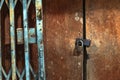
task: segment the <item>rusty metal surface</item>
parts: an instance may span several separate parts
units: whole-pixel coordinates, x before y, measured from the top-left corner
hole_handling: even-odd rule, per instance
[[[45,50],[46,74],[47,80],[81,80],[82,78],[82,72],[81,68],[82,66],[82,55],[78,56],[74,56],[73,54],[75,38],[80,36],[81,38],[82,36],[82,8],[81,0],[45,0],[43,1],[44,17],[44,34]],[[92,43],[91,47],[88,49],[89,58],[87,68],[88,66],[88,80],[119,80],[120,78],[119,76],[120,72],[120,57],[119,53],[120,47],[119,49],[120,43],[119,38],[120,30],[120,26],[119,22],[120,18],[120,1],[118,0],[108,0],[96,0],[87,0],[87,31],[87,39],[91,39]],[[3,57],[2,62],[2,63],[4,67],[8,74],[11,65],[10,64],[10,55],[9,53],[10,49],[9,26],[9,12],[6,4],[4,2],[1,12],[1,14],[5,14],[2,17],[2,26],[3,24],[2,31],[3,35],[2,36],[2,49],[3,47],[2,53],[5,53],[1,56]],[[17,45],[16,48],[16,53],[19,57],[20,58],[16,57],[17,65],[17,66],[20,70],[21,73],[24,68],[24,50],[23,45]],[[38,68],[37,59],[37,45],[31,43],[30,48],[30,55],[31,61],[30,59],[31,65],[32,65],[34,70],[37,72]],[[15,13],[15,19],[17,23],[15,23],[16,28],[20,28],[23,26],[22,23],[22,6],[20,2],[16,4]],[[33,4],[31,2],[29,9],[29,13],[28,17],[29,27],[33,27],[36,25],[35,22],[35,8]],[[18,9],[19,7],[19,11],[17,11]]]
[[[74,56],[73,53],[75,41],[76,37],[81,36],[82,36],[82,29],[81,31],[82,24],[81,19],[82,21],[82,10],[81,8],[82,4],[80,7],[81,1],[79,0],[73,0],[75,1],[70,0],[65,1],[63,0],[59,1],[53,0],[54,1],[45,0],[43,1],[44,17],[44,30],[45,52],[45,56],[47,80],[72,80],[76,79],[77,80],[81,80],[82,78],[82,73],[81,75],[82,70],[81,65],[82,67],[82,55],[80,56]],[[3,22],[2,20],[3,30],[3,34],[2,38],[3,44],[3,51],[1,52],[5,53],[2,55],[3,59],[3,65],[5,69],[5,70],[8,74],[11,65],[10,64],[10,60],[11,60],[9,52],[10,50],[10,44],[9,27],[8,27],[10,22],[9,21],[9,13],[8,6],[4,3],[3,9],[2,10],[2,14],[6,14],[3,16],[2,15]],[[19,69],[19,70],[21,74],[24,69],[25,64],[24,61],[24,45],[16,45],[16,54],[17,54],[16,58],[17,66]],[[23,27],[22,23],[23,25],[22,18],[23,20],[22,14],[23,8],[22,10],[22,5],[19,0],[17,4],[16,2],[15,13],[15,22],[16,20],[15,26],[16,30],[17,28],[21,28]],[[37,54],[37,45],[33,44],[30,44],[30,56],[31,60],[30,61],[33,68],[36,72],[38,71]],[[29,27],[35,27],[35,7],[31,2],[28,12],[28,22]],[[18,9],[19,7],[19,11]]]
[[[87,34],[87,38],[91,39],[92,43],[91,47],[88,49],[88,53],[90,58],[88,61],[88,80],[120,80],[120,75],[119,77],[120,71],[120,46],[120,26],[120,0],[91,0],[87,0]]]
[[[82,55],[78,56],[74,56],[73,53],[75,42],[76,37],[78,37],[80,33],[81,38],[82,36],[82,21],[81,23],[82,17],[82,5],[81,0],[43,0],[44,18],[44,30],[45,54],[46,70],[46,74],[47,80],[82,80],[82,60]]]
[[[2,17],[1,15],[2,21],[1,22],[2,28],[1,26],[2,31],[1,29],[2,33],[2,36],[1,34],[2,40],[1,39],[2,47],[2,66],[3,66],[5,71],[6,71],[7,74],[11,72],[10,69],[11,63],[10,59],[11,60],[10,56],[11,58],[10,51],[10,44],[6,44],[5,46],[5,42],[10,42],[10,37],[9,39],[10,35],[9,37],[10,29],[9,27],[6,27],[10,25],[9,22],[9,18],[10,20],[9,15],[8,8],[6,4],[4,2],[1,10],[1,13]],[[9,77],[8,75],[6,76],[4,77],[6,77],[10,78]],[[3,80],[6,78],[1,79]]]
[[[44,19],[44,34],[45,50],[45,54],[46,70],[46,74],[47,80],[81,80],[82,78],[82,55],[78,56],[74,56],[74,53],[73,53],[75,45],[75,41],[76,37],[82,37],[82,5],[81,0],[65,0],[67,1],[61,0],[45,0],[43,1]],[[1,56],[4,57],[2,63],[4,67],[6,72],[8,73],[11,65],[10,62],[11,60],[9,52],[10,50],[10,43],[9,28],[10,24],[9,19],[9,15],[8,4],[7,6],[4,2],[4,5],[2,9],[2,14],[4,14],[4,16],[2,16],[2,23],[3,27],[2,28],[3,32],[2,39],[3,45],[2,43],[3,49],[2,53],[5,53]],[[17,53],[16,60],[16,65],[19,69],[20,73],[22,73],[24,69],[25,65],[24,66],[25,62],[24,55],[24,45],[20,44],[22,45],[16,45],[16,55]],[[20,0],[18,0],[17,4],[16,2],[15,13],[15,29],[24,27],[23,26],[23,12],[22,14],[23,9]],[[38,70],[38,62],[37,60],[38,56],[37,45],[35,44],[30,44],[30,62],[32,66],[36,73]],[[28,5],[30,6],[28,9],[28,22],[29,28],[34,27],[36,26],[35,19],[35,5],[32,3]],[[32,77],[33,77],[31,74],[31,80],[33,80]],[[18,9],[19,7],[19,11]]]
[[[73,54],[74,49],[75,45],[74,47],[76,37],[82,36],[82,15],[81,0],[65,0],[67,1],[61,0],[56,0],[48,1],[50,0],[45,0],[43,1],[44,17],[44,32],[45,50],[45,54],[46,70],[46,74],[47,80],[74,80],[74,79],[78,80],[82,80],[82,55],[78,56],[74,56],[74,52]],[[3,27],[2,28],[3,32],[2,39],[2,43],[3,53],[5,53],[1,56],[4,57],[2,61],[3,67],[4,67],[6,72],[8,73],[10,69],[11,64],[10,63],[11,60],[9,52],[10,50],[10,43],[9,28],[10,24],[9,19],[9,15],[8,4],[7,6],[4,2],[4,5],[2,9],[2,14],[4,14],[4,16],[2,16],[2,23]],[[19,69],[20,73],[24,72],[25,63],[24,55],[24,45],[16,45],[16,55],[17,53],[16,60],[16,65]],[[15,21],[16,21],[15,25],[15,29],[24,27],[23,26],[23,24],[22,19],[23,21],[22,11],[23,11],[21,2],[18,0],[17,4],[16,2],[15,13]],[[30,44],[30,62],[32,66],[36,73],[38,70],[38,64],[37,60],[38,56],[37,53],[38,53],[36,44]],[[28,10],[28,23],[30,29],[30,27],[34,27],[36,26],[35,19],[35,7],[32,2],[29,7]],[[31,80],[33,80],[33,76],[31,74]],[[18,74],[17,72],[18,77],[20,77]],[[18,9],[19,7],[19,11]],[[3,79],[4,80],[4,76]]]

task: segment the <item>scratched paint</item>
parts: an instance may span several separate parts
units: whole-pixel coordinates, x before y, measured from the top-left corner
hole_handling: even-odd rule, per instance
[[[42,10],[43,12],[42,5],[42,0],[37,0],[35,1],[36,9],[36,26],[37,36],[37,40],[38,52],[38,56],[39,60],[38,58],[39,64],[39,70],[38,75],[39,73],[39,79],[42,80],[46,80],[45,69],[45,65],[44,61],[45,63],[44,58],[44,49],[43,36],[43,14]]]
[[[10,11],[10,37],[11,41],[10,39],[11,43],[11,56],[12,62],[11,60],[12,68],[12,80],[16,80],[16,57],[15,44],[15,31],[14,18],[14,6],[15,8],[13,0],[8,1],[10,2],[10,7],[9,5]]]
[[[28,33],[28,40],[29,44],[36,44],[36,36],[35,33],[36,35],[35,28],[29,28]],[[17,44],[24,44],[24,42],[23,39],[24,41],[23,36],[23,29],[21,28],[17,28]]]
[[[28,21],[27,8],[27,0],[23,0],[22,3],[23,1],[23,21],[24,35],[24,46],[25,60],[25,68],[26,72],[25,70],[26,74],[26,80],[30,80],[30,67],[29,62],[30,64],[29,59],[29,49],[28,36]]]

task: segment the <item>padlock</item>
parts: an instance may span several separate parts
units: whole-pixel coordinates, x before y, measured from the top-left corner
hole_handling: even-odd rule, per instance
[[[90,40],[86,39],[76,38],[74,51],[74,55],[77,56],[78,56],[83,53],[83,48],[85,47],[89,47],[91,42]]]

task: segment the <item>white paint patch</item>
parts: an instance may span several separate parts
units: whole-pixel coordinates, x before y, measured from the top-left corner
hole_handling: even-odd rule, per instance
[[[99,39],[95,39],[94,42],[97,47],[100,47],[101,45],[100,40]]]
[[[75,14],[75,21],[79,21],[80,20],[79,13],[77,11]]]

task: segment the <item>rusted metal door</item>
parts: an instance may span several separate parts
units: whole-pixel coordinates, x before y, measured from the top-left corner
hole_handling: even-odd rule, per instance
[[[75,43],[75,39],[78,37],[82,37],[82,1],[80,0],[43,0],[44,24],[44,28],[45,52],[46,73],[46,79],[49,80],[82,80],[82,61],[83,57],[82,55],[78,56],[75,56],[74,53]]]
[[[82,37],[82,7],[81,0],[63,0],[57,1],[59,0],[54,0],[48,1],[50,0],[45,0],[44,4],[44,8],[45,18],[44,16],[45,22],[45,33],[46,56],[46,63],[47,67],[48,79],[53,80],[60,80],[58,79],[65,80],[82,80],[82,72],[80,67],[79,69],[79,64],[80,66],[82,61],[83,56],[73,56],[73,50],[75,46],[72,45],[74,45],[74,41],[76,37]],[[120,75],[120,67],[119,63],[120,59],[119,53],[120,47],[119,49],[120,44],[119,40],[119,36],[120,30],[119,32],[120,10],[120,1],[118,0],[86,0],[86,38],[90,39],[91,41],[91,45],[87,50],[88,57],[87,61],[86,78],[88,80],[120,80],[119,73]],[[63,68],[63,66],[64,65],[67,67]],[[80,32],[80,36],[78,35]]]
[[[91,47],[89,47],[88,51],[89,57],[87,67],[88,76],[88,80],[120,80],[120,75],[119,77],[120,71],[120,46],[119,48],[120,44],[120,0],[86,0],[86,5],[87,17],[86,15],[87,22],[86,20],[87,28],[87,38],[91,39],[92,43],[91,42]]]

